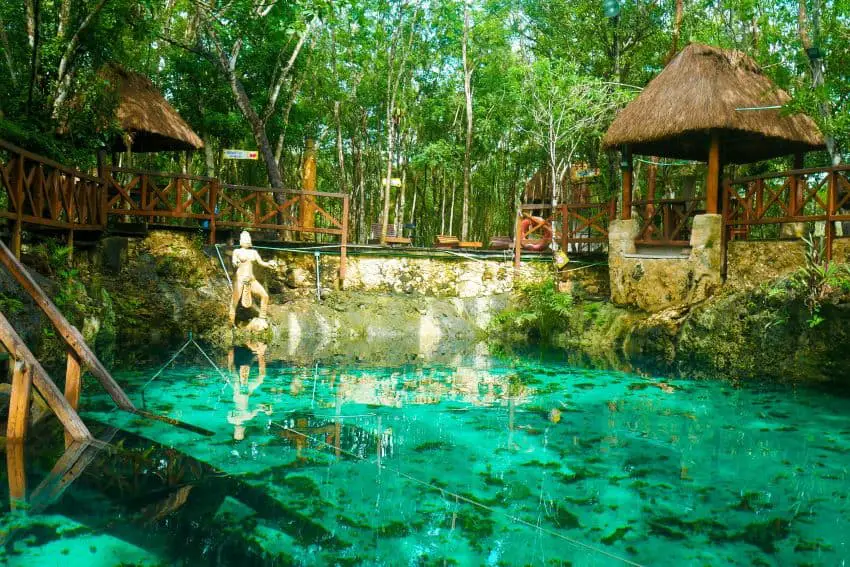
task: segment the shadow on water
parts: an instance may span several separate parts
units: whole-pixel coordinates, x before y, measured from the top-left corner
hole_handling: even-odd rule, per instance
[[[9,564],[19,557],[25,564],[28,551],[60,540],[61,553],[76,565],[86,561],[96,550],[76,547],[73,539],[81,535],[105,535],[154,554],[158,563],[170,565],[289,565],[294,561],[282,553],[271,554],[250,536],[252,526],[258,522],[289,536],[301,546],[337,549],[347,547],[345,543],[318,523],[272,498],[262,489],[228,475],[175,450],[122,431],[93,422],[90,429],[100,441],[90,444],[74,444],[63,451],[63,434],[53,429],[52,435],[41,435],[38,443],[6,447],[7,475],[3,478],[2,505],[12,512],[2,517],[2,553]],[[49,520],[57,515],[72,523],[73,529]]]

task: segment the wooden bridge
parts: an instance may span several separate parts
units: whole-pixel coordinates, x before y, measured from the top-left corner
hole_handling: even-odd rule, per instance
[[[122,168],[103,167],[98,175],[92,175],[63,165],[0,140],[0,217],[11,223],[11,250],[19,258],[24,226],[65,231],[71,243],[76,231],[105,231],[117,221],[146,221],[169,227],[191,227],[207,231],[210,243],[215,243],[218,228],[264,229],[308,239],[320,234],[338,237],[340,249],[340,278],[345,276],[348,240],[349,195],[341,193],[290,190],[225,184],[214,178]]]

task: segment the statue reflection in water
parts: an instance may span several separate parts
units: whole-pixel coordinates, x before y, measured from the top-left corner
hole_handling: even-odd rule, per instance
[[[234,426],[233,440],[242,441],[245,437],[246,425],[260,413],[270,416],[273,408],[268,404],[257,404],[252,408],[250,402],[251,395],[262,385],[266,375],[265,353],[267,348],[266,344],[259,342],[249,342],[243,347],[233,347],[228,356],[229,368],[232,374],[238,367],[238,380],[232,382],[234,408],[228,414],[227,421]],[[252,378],[252,369],[256,364],[257,374]]]

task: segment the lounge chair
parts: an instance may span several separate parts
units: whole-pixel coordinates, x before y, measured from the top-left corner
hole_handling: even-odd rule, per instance
[[[460,242],[458,238],[454,236],[448,235],[437,235],[435,245],[438,248],[456,248],[459,246]]]
[[[411,238],[397,236],[395,226],[391,224],[387,224],[386,241],[387,244],[398,244],[409,245],[413,242]],[[380,244],[381,236],[382,227],[381,223],[373,223],[371,226],[371,237],[369,241],[370,244]]]

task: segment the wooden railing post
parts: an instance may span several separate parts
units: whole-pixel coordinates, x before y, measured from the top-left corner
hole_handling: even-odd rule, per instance
[[[5,448],[6,454],[7,470],[9,489],[10,510],[15,510],[26,504],[26,479],[25,468],[24,445],[23,441],[10,439],[7,443]]]
[[[829,170],[827,205],[827,219],[825,225],[825,246],[826,257],[827,261],[831,261],[833,249],[833,241],[835,237],[835,225],[833,218],[837,211],[837,179],[838,173],[834,168]]]
[[[347,268],[347,248],[349,225],[349,209],[350,205],[349,200],[349,195],[343,196],[342,217],[341,221],[342,225],[339,274],[340,284],[341,289],[345,289],[345,280]]]
[[[18,153],[16,166],[15,187],[16,218],[13,223],[11,239],[11,249],[16,258],[20,258],[21,254],[22,242],[24,195],[24,181],[25,177],[24,164],[24,156]]]
[[[12,377],[11,398],[8,411],[8,418],[6,436],[9,440],[24,440],[26,436],[32,395],[32,375],[30,366],[23,360],[17,359],[14,363]]]
[[[76,412],[79,408],[79,404],[82,385],[81,378],[81,366],[80,361],[75,353],[68,351],[67,357],[64,394],[69,404]],[[74,438],[66,430],[65,437],[65,441],[66,447],[74,442]]]

